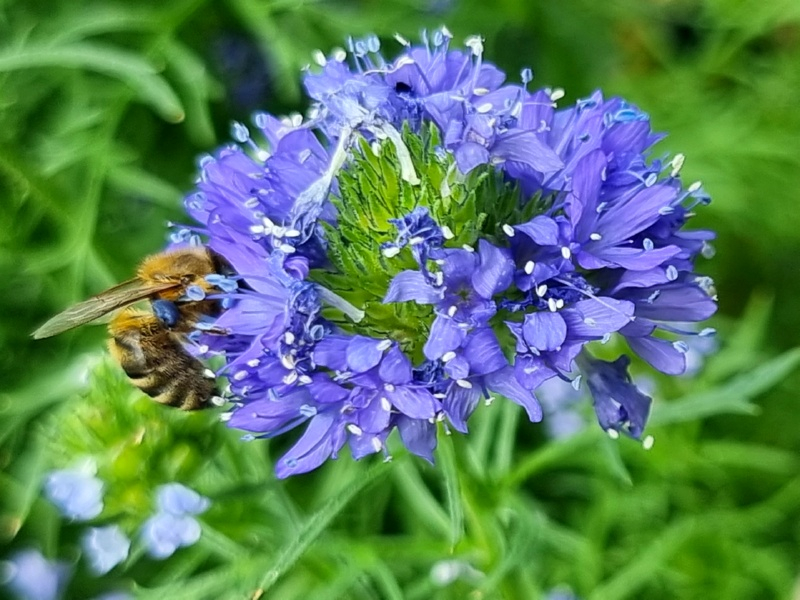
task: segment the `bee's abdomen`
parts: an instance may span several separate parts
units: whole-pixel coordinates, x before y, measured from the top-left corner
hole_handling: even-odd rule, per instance
[[[135,386],[158,402],[185,410],[197,410],[212,406],[211,400],[217,393],[214,379],[205,375],[206,371],[201,362],[187,353],[175,334],[159,326],[150,326],[155,317],[143,313],[135,328],[129,314],[126,316],[125,327],[111,325],[112,338],[109,345],[111,351]]]

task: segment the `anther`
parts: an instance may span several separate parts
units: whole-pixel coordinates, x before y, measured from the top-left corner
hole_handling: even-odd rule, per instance
[[[644,450],[651,450],[654,444],[654,437],[651,435],[647,435],[642,441],[642,446]]]
[[[463,379],[458,379],[457,381],[456,379],[456,384],[461,387],[467,389],[472,389],[473,386],[472,383],[467,380]]]
[[[509,237],[514,237],[515,233],[514,229],[511,225],[507,224],[503,224],[502,227],[503,232]]]
[[[535,265],[534,261],[527,261],[525,265],[524,266],[524,271],[527,275],[531,275],[534,271]]]

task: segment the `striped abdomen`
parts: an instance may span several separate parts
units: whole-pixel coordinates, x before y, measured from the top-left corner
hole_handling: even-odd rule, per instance
[[[180,342],[179,335],[165,329],[154,315],[129,309],[117,316],[108,327],[112,337],[108,347],[134,385],[158,402],[185,410],[194,410],[212,407],[211,399],[217,394],[214,378],[206,376],[206,370],[200,361],[188,354]]]

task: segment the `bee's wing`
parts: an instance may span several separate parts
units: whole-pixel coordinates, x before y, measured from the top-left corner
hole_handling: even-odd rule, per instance
[[[117,309],[158,293],[179,287],[180,283],[172,282],[167,282],[155,284],[144,281],[138,277],[122,283],[71,307],[53,317],[36,330],[32,335],[35,339],[50,337],[81,325],[95,320]]]

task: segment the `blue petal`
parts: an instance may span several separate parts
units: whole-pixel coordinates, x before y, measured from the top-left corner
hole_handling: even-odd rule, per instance
[[[378,391],[373,391],[371,400],[367,406],[359,410],[356,414],[356,421],[359,427],[365,432],[372,434],[377,434],[383,432],[389,427],[391,416],[391,405],[382,401],[383,396]]]
[[[479,242],[479,249],[480,265],[472,274],[472,284],[476,291],[482,298],[490,299],[496,294],[508,288],[512,281],[514,272],[514,264],[508,251],[495,246],[481,238]]]
[[[431,327],[428,340],[426,342],[423,350],[426,357],[431,360],[436,360],[440,358],[447,352],[458,349],[466,336],[465,330],[459,327],[451,318],[441,315],[437,315]]]
[[[463,142],[455,148],[454,154],[459,170],[465,174],[469,172],[479,165],[488,163],[490,159],[489,151],[483,146],[472,142]]]
[[[187,514],[194,515],[200,514],[206,511],[210,505],[210,500],[202,496],[195,491],[179,483],[171,483],[160,486],[157,491],[157,498],[156,503],[160,511],[165,512],[179,516]]]
[[[606,246],[612,246],[626,241],[635,235],[643,231],[661,218],[660,210],[671,205],[677,195],[677,190],[673,187],[666,185],[656,185],[643,189],[636,194],[609,206],[607,210],[600,215],[597,224],[596,233],[601,234],[601,241],[597,243]]]
[[[630,359],[622,354],[616,361],[609,362],[583,357],[580,361],[580,366],[594,400],[595,410],[602,429],[627,429],[631,436],[639,438],[643,432],[650,409],[651,399],[639,391],[631,382],[627,369]]]
[[[601,339],[605,334],[617,331],[632,321],[632,317],[634,313],[634,306],[632,302],[605,297],[599,297],[595,299],[589,299],[578,302],[569,308],[560,311],[567,325],[570,339]]]
[[[708,294],[694,284],[677,284],[658,288],[637,290],[628,296],[636,302],[636,315],[658,321],[698,321],[705,320],[716,312],[718,306]],[[646,300],[655,295],[655,299],[651,301]]]
[[[596,209],[603,179],[603,173],[606,168],[607,160],[605,153],[600,150],[593,150],[585,155],[577,162],[573,176],[572,189],[567,198],[565,211],[576,232],[579,240],[587,239],[594,227],[597,217]]]
[[[436,435],[436,425],[429,422],[428,420],[407,418],[401,415],[397,421],[397,426],[402,442],[410,452],[427,460],[433,464],[434,461],[433,454],[437,444]]]
[[[684,373],[686,369],[686,354],[676,349],[672,342],[648,336],[641,337],[627,337],[628,344],[635,353],[659,371],[671,375],[679,375]]]
[[[658,266],[681,253],[681,248],[674,245],[648,250],[626,247],[591,245],[586,244],[576,257],[581,267],[592,270],[607,267],[617,267],[639,271],[646,271]]]
[[[480,389],[476,386],[469,388],[464,388],[454,383],[449,386],[446,396],[443,401],[443,409],[449,420],[455,429],[463,433],[468,433],[467,421],[477,406],[480,398]]]
[[[485,382],[488,389],[505,397],[525,408],[529,418],[533,422],[539,422],[542,418],[542,409],[532,392],[526,389],[517,381],[512,367],[508,367],[490,374],[485,377]]]
[[[385,382],[398,385],[410,382],[412,378],[412,367],[410,361],[397,344],[394,344],[384,357],[380,364],[379,371],[380,378]]]
[[[378,365],[383,355],[383,341],[359,335],[353,337],[347,347],[346,355],[348,368],[357,373],[363,373]]]
[[[87,529],[82,536],[81,543],[84,552],[88,559],[92,572],[96,575],[103,575],[127,558],[131,544],[130,540],[118,525],[114,524],[103,527]]]
[[[557,223],[552,218],[542,215],[535,217],[530,221],[514,227],[515,230],[524,234],[537,244],[541,246],[556,246],[559,242],[559,228]]]
[[[313,355],[314,362],[319,365],[338,371],[343,371],[347,370],[347,349],[351,339],[350,337],[341,335],[329,335],[322,339],[314,346]]]
[[[390,283],[389,288],[383,300],[384,303],[414,301],[420,304],[433,304],[441,300],[441,292],[432,287],[425,279],[422,273],[418,271],[407,270],[399,273],[394,277]]]
[[[563,162],[555,151],[542,142],[534,131],[518,129],[513,129],[505,133],[498,135],[492,149],[492,154],[508,161],[519,162],[530,166],[537,171],[548,173],[559,169],[563,166]]]
[[[524,338],[529,347],[537,349],[541,351],[549,351],[558,349],[565,341],[567,333],[567,325],[561,314],[554,312],[542,311],[526,314],[524,318],[523,329]]]
[[[493,330],[489,326],[475,330],[471,333],[464,347],[464,356],[469,362],[471,375],[483,375],[506,367],[508,364],[499,342]]]
[[[413,419],[428,419],[433,417],[442,408],[440,403],[426,388],[413,388],[406,386],[397,386],[392,389],[384,389],[383,393],[397,410],[409,417]]]
[[[451,379],[465,379],[469,376],[470,370],[470,364],[464,356],[457,356],[457,357],[447,362],[444,367],[444,370]]]
[[[517,380],[524,389],[533,391],[545,381],[555,376],[556,372],[549,368],[541,357],[526,354],[517,356],[514,366],[514,374]]]
[[[318,414],[312,418],[307,428],[299,440],[283,457],[279,459],[275,468],[276,476],[281,479],[297,474],[308,472],[318,467],[334,453],[340,449],[344,441],[343,436],[340,444],[334,444],[334,430],[338,425],[338,420],[334,410]]]

